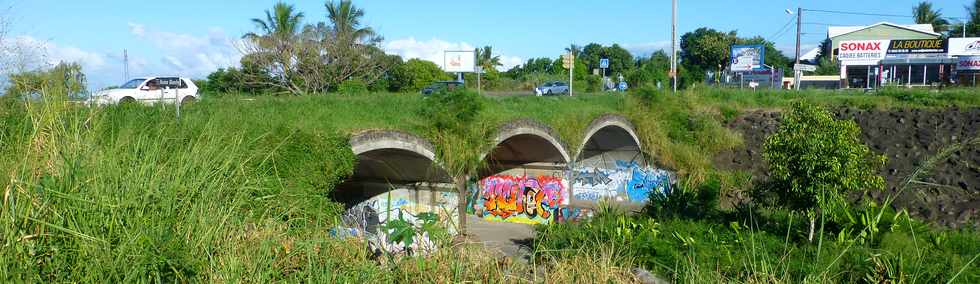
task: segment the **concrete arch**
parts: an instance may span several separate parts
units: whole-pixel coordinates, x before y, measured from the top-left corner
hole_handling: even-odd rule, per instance
[[[357,157],[357,163],[353,175],[345,182],[337,187],[334,193],[335,199],[350,205],[394,188],[440,187],[453,181],[435,157],[434,147],[425,139],[409,133],[390,130],[370,130],[353,135],[350,140],[352,150]]]
[[[360,155],[367,152],[383,149],[399,149],[415,153],[435,162],[435,151],[433,145],[425,139],[406,132],[391,130],[368,130],[353,135],[350,139],[350,144],[355,155]]]
[[[593,120],[586,129],[578,151],[575,155],[575,160],[577,164],[582,163],[590,163],[595,156],[602,155],[612,155],[612,159],[627,160],[633,160],[642,155],[642,144],[632,123],[625,116],[614,114],[606,114]]]
[[[500,126],[494,140],[494,147],[488,152],[483,155],[483,159],[487,162],[488,168],[481,171],[481,176],[493,175],[510,169],[526,167],[539,168],[556,168],[563,167],[572,161],[565,145],[554,130],[545,124],[529,119],[521,119],[506,123]]]

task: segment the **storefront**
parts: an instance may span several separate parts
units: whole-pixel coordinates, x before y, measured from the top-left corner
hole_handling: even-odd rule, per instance
[[[859,40],[855,41],[843,41],[838,48],[838,59],[840,63],[841,71],[840,77],[841,83],[841,88],[874,88],[879,85],[880,63],[886,56],[889,40]]]
[[[936,39],[917,39],[913,40],[878,40],[844,41],[840,43],[838,59],[841,65],[841,88],[861,88],[872,89],[887,85],[913,87],[938,86],[963,81],[964,72],[977,72],[978,70],[964,69],[972,64],[971,62],[961,63],[959,57],[970,55],[980,56],[980,41],[975,41],[960,45],[959,41]],[[950,49],[951,42],[957,46],[955,50]],[[965,64],[963,68],[957,68],[961,64]]]
[[[954,84],[964,86],[980,86],[977,84],[980,79],[980,38],[951,38],[949,41],[949,56],[955,60],[956,64],[951,76]]]

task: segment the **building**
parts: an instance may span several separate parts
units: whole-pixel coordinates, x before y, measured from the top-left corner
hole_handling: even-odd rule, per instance
[[[842,88],[874,88],[884,85],[929,86],[949,82],[951,67],[957,63],[947,55],[948,45],[940,33],[935,32],[930,24],[901,25],[885,22],[881,22],[868,26],[828,27],[828,36],[830,52],[839,63],[841,68],[840,80]]]

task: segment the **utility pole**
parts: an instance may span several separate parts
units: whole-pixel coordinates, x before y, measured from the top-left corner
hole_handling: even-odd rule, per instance
[[[677,94],[676,93],[677,89],[677,37],[677,0],[672,0],[672,42],[671,65],[671,72],[673,93]]]
[[[797,24],[796,34],[795,59],[795,64],[800,64],[801,40],[802,17],[802,8],[798,8],[797,13],[797,20],[796,24]]]
[[[129,80],[129,73],[128,56],[128,52],[125,48],[124,50],[124,82],[128,82]]]
[[[802,17],[803,9],[800,7],[798,7],[797,14],[797,23],[796,40],[795,53],[796,51],[795,60],[796,65],[800,64],[801,41]],[[800,84],[802,73],[802,71],[797,70],[794,64],[794,74],[795,76],[794,89],[800,90]]]

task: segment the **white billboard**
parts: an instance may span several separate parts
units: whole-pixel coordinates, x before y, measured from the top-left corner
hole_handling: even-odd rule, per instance
[[[980,55],[980,38],[950,38],[948,46],[948,55],[953,56],[961,56]]]
[[[456,72],[471,73],[476,71],[476,55],[474,50],[469,50],[467,51],[445,51],[444,66],[444,70],[447,72]]]
[[[842,65],[877,65],[883,58],[885,60],[890,40],[856,40],[854,41],[842,41],[838,47],[838,59]]]

